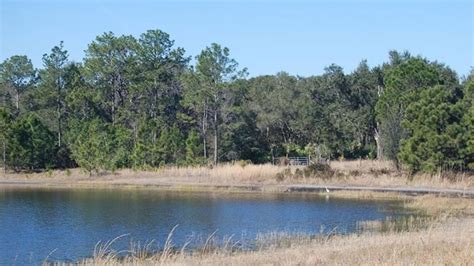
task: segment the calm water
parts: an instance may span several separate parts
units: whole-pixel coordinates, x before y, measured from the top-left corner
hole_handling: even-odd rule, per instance
[[[54,250],[48,259],[61,260],[75,260],[92,254],[95,244],[101,240],[109,240],[123,234],[128,234],[113,245],[116,250],[126,249],[131,241],[145,242],[154,239],[160,243],[164,242],[172,227],[178,225],[173,238],[174,244],[178,246],[191,237],[197,239],[208,236],[217,230],[217,238],[234,235],[233,239],[251,244],[257,233],[281,231],[292,233],[319,234],[324,227],[323,233],[333,230],[342,233],[355,232],[357,220],[382,220],[389,216],[396,216],[400,214],[393,208],[394,202],[368,201],[354,201],[335,199],[306,194],[276,194],[272,195],[244,194],[180,193],[173,192],[134,190],[2,190],[0,194],[0,264],[20,264],[41,262]]]

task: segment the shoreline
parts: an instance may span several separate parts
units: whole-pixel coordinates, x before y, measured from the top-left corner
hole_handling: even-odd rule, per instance
[[[174,182],[160,180],[160,178],[135,180],[133,179],[110,178],[102,179],[65,179],[47,178],[41,179],[13,178],[0,178],[0,189],[5,189],[26,188],[33,189],[37,188],[78,189],[82,188],[86,189],[97,188],[122,189],[130,188],[143,189],[152,189],[172,191],[216,192],[243,192],[266,193],[313,193],[334,194],[331,192],[344,192],[390,194],[397,194],[409,196],[436,195],[435,196],[469,198],[474,199],[474,189],[439,188],[414,186],[363,186],[359,185],[309,184],[294,183],[284,184],[251,184],[247,183],[239,184],[215,184],[175,180]]]

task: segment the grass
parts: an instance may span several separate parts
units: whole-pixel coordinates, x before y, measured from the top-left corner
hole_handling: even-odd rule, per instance
[[[194,167],[176,167],[172,166],[144,171],[128,169],[119,170],[114,173],[104,173],[100,175],[91,177],[86,173],[78,169],[57,170],[45,173],[23,173],[17,174],[9,173],[2,180],[33,182],[47,184],[65,184],[69,185],[90,183],[99,184],[155,185],[164,184],[187,185],[192,186],[197,184],[204,185],[228,186],[243,185],[269,185],[310,184],[367,186],[406,187],[450,188],[465,189],[474,189],[474,175],[467,173],[456,173],[444,172],[431,175],[421,174],[410,176],[403,172],[396,171],[394,167],[388,161],[357,160],[353,161],[330,161],[331,172],[327,175],[305,177],[303,166],[280,166],[268,164],[259,165],[234,163],[222,164],[215,167],[200,166]]]
[[[95,257],[81,261],[79,265],[216,265],[290,265],[341,264],[353,265],[358,264],[385,265],[420,264],[424,265],[432,264],[469,265],[474,259],[474,231],[472,221],[464,220],[456,220],[447,224],[431,226],[427,229],[404,232],[390,232],[379,234],[370,233],[345,236],[337,235],[329,237],[313,239],[307,237],[295,238],[288,238],[284,235],[266,237],[265,241],[273,240],[273,244],[254,251],[241,251],[233,252],[226,249],[219,249],[206,252],[197,252],[193,253],[177,252],[165,256],[159,253],[147,257],[128,256],[118,260],[111,254],[101,257]]]
[[[264,265],[291,265],[340,264],[370,264],[377,265],[382,264],[387,265],[410,264],[444,264],[469,265],[474,259],[473,248],[474,248],[472,223],[462,221],[449,226],[433,227],[427,230],[401,233],[392,232],[384,234],[369,234],[345,236],[336,236],[321,240],[311,240],[304,244],[299,243],[283,248],[273,248],[252,252],[246,252],[230,255],[218,253],[198,256],[179,256],[169,261],[168,265]]]
[[[213,233],[207,238],[201,248],[193,251],[186,251],[186,244],[181,247],[174,247],[172,240],[176,227],[172,229],[164,244],[161,252],[153,252],[152,242],[142,245],[133,244],[128,251],[123,252],[111,250],[112,240],[96,247],[93,257],[82,260],[78,264],[84,266],[97,265],[282,265],[347,264],[351,265],[358,264],[383,265],[430,264],[469,265],[474,261],[474,205],[472,200],[463,198],[445,198],[434,196],[413,197],[399,196],[405,202],[403,206],[432,216],[410,217],[406,220],[402,232],[396,221],[366,221],[359,224],[363,232],[347,235],[327,234],[322,236],[294,235],[278,232],[256,236],[256,249],[246,249],[238,248],[238,241],[232,241],[231,237],[222,241],[226,245],[216,246]]]
[[[195,181],[202,182],[235,183],[264,182],[274,180],[276,175],[280,172],[285,169],[285,167],[268,164],[255,165],[251,164],[244,166],[236,164],[223,164],[213,168],[203,166],[195,167],[169,167],[158,170],[157,174],[161,177],[168,177],[180,179],[191,179]]]

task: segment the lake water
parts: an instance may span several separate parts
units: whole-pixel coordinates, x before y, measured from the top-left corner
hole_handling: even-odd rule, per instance
[[[355,232],[357,221],[370,220],[380,220],[401,215],[396,203],[387,201],[344,200],[309,194],[241,194],[168,192],[155,190],[106,190],[102,189],[58,190],[0,190],[0,265],[9,264],[41,263],[49,254],[49,260],[65,260],[74,261],[92,254],[94,247],[98,241],[110,240],[120,235],[127,234],[113,244],[115,250],[126,250],[131,241],[143,243],[152,240],[162,244],[174,226],[178,225],[173,236],[173,243],[178,247],[191,238],[198,239],[205,238],[215,232],[216,239],[232,236],[241,243],[251,245],[257,233],[279,232],[313,234],[326,233],[332,231],[340,233]]]

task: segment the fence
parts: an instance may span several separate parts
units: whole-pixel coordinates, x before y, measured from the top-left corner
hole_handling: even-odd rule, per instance
[[[278,158],[274,159],[273,164],[283,165],[304,166],[308,166],[308,165],[317,163],[322,164],[329,164],[329,160],[327,159],[321,158],[301,157],[280,157],[282,158]]]
[[[289,165],[299,165],[306,166],[310,164],[310,161],[308,157],[290,157],[288,158],[289,162]]]

